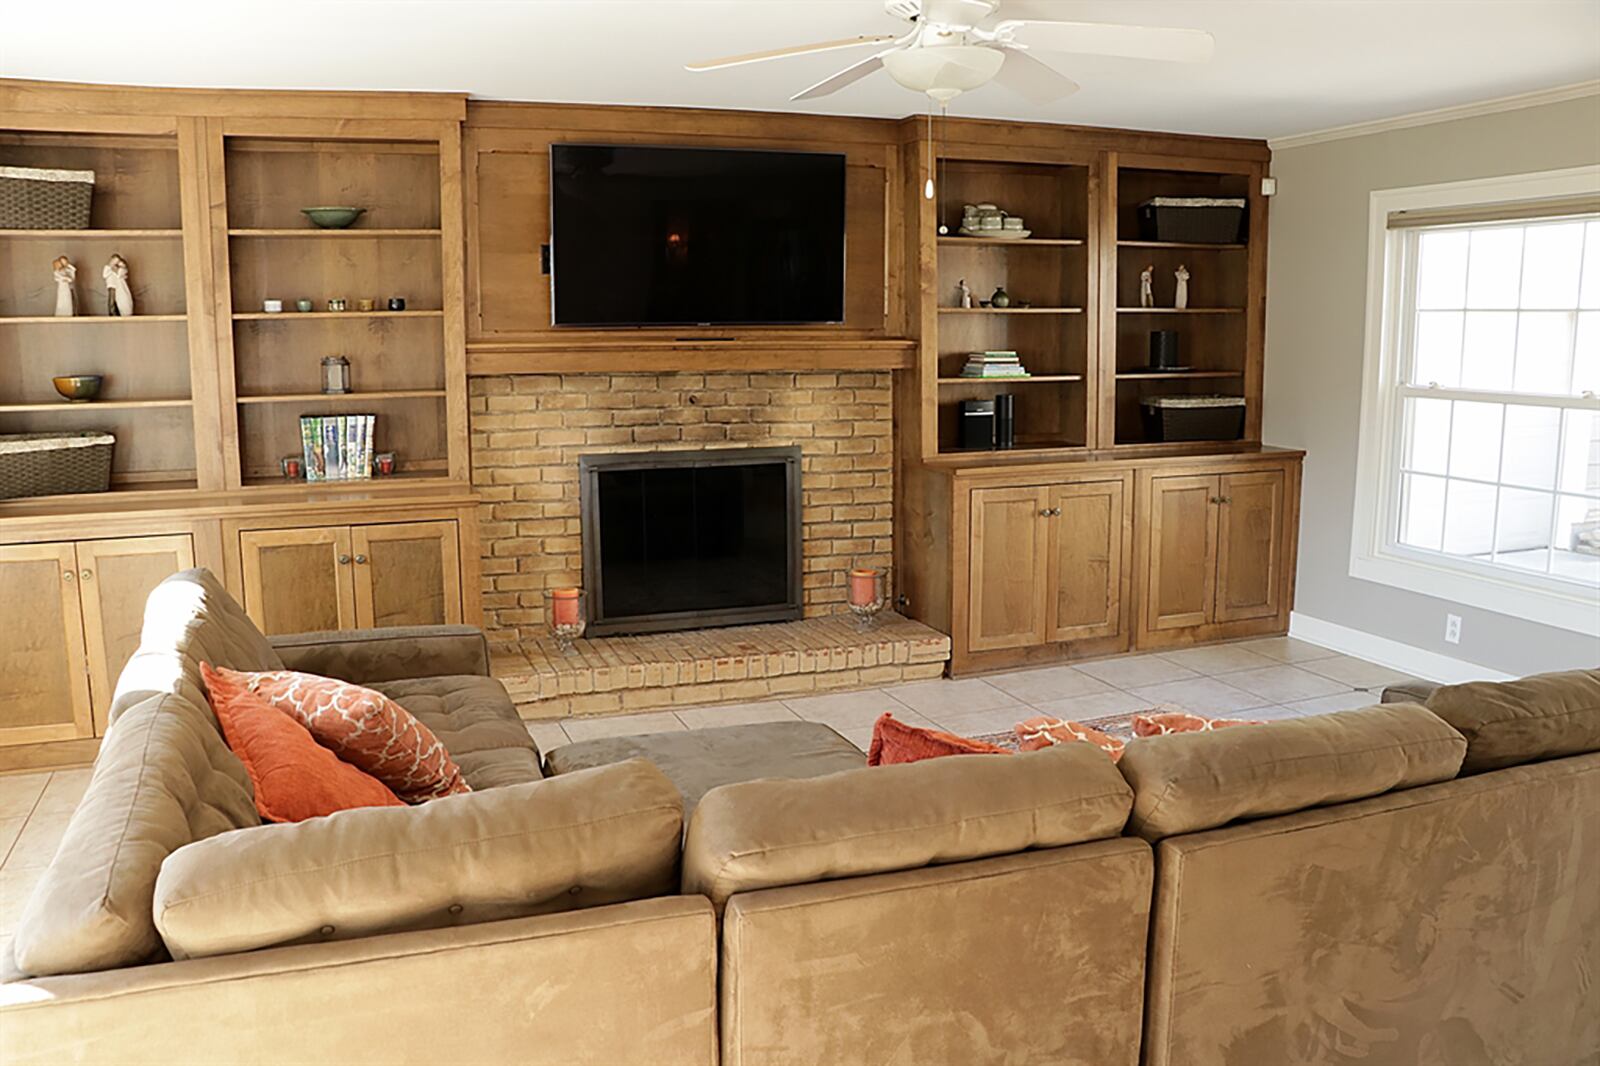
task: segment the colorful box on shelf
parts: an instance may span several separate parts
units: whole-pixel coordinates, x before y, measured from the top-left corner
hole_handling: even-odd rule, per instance
[[[375,414],[353,414],[352,415],[304,416],[300,418],[305,478],[309,482],[371,479],[373,467],[375,431]]]

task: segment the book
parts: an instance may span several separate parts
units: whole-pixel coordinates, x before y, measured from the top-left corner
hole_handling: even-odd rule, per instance
[[[306,481],[323,481],[325,477],[321,462],[320,445],[320,429],[314,416],[300,416],[300,425],[303,454],[303,468]]]

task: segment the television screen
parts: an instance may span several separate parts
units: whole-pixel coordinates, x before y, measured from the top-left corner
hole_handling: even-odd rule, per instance
[[[556,144],[551,149],[553,320],[556,325],[610,326],[837,323],[843,320],[845,237],[845,158],[839,154],[669,147]]]

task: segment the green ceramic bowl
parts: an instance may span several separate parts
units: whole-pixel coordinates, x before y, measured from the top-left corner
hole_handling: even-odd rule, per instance
[[[340,229],[346,228],[353,224],[365,210],[364,208],[344,206],[322,206],[300,209],[318,228]]]
[[[55,376],[52,380],[55,388],[59,394],[70,402],[86,402],[95,399],[99,394],[102,384],[102,377],[98,375]]]

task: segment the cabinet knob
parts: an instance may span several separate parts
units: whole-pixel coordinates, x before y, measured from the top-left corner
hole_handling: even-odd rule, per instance
[[[1051,514],[1051,508],[1041,508],[1038,513],[1042,517],[1049,517]]]
[[[1051,515],[1055,517],[1061,516],[1062,512],[1061,507],[1055,507],[1051,509]]]
[[[350,556],[346,554],[340,554],[337,558],[338,563],[345,566],[351,562]]]
[[[71,582],[75,580],[75,575],[71,570],[63,571],[62,577],[64,581]]]
[[[363,554],[356,554],[353,561],[358,564],[365,564],[367,561],[367,557]]]
[[[87,581],[91,580],[93,576],[93,572],[89,569],[85,569],[80,572],[80,576],[82,580]]]

